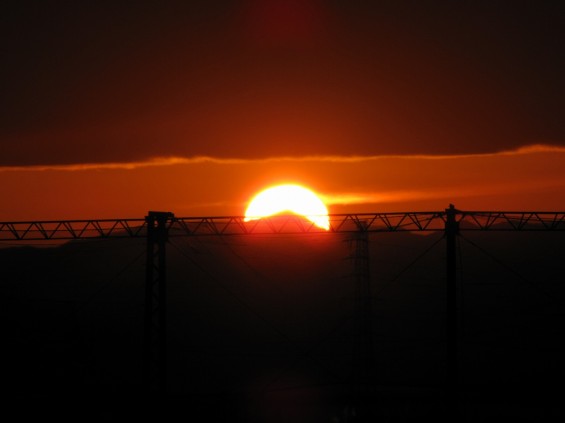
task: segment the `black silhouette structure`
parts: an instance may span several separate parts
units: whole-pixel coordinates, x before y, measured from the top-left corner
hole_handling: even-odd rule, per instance
[[[484,212],[460,211],[451,205],[447,210],[436,212],[383,213],[330,215],[330,233],[349,233],[356,285],[356,308],[359,318],[355,325],[357,346],[353,371],[354,405],[357,409],[348,419],[366,416],[361,411],[363,399],[372,394],[369,386],[374,379],[367,377],[367,373],[374,371],[371,317],[374,294],[370,285],[369,268],[369,233],[402,233],[435,232],[442,234],[445,241],[445,285],[446,299],[445,340],[446,355],[444,391],[447,419],[457,420],[462,411],[459,407],[460,399],[459,372],[461,364],[459,346],[461,319],[461,301],[458,283],[458,243],[462,232],[565,232],[565,212]],[[166,295],[167,277],[166,246],[171,239],[186,237],[218,237],[263,235],[286,236],[298,234],[322,234],[326,232],[299,216],[280,216],[247,222],[241,217],[178,218],[168,212],[150,212],[145,219],[129,219],[37,222],[0,222],[0,240],[24,244],[33,241],[61,242],[71,240],[123,238],[146,239],[145,325],[143,355],[143,371],[144,391],[151,396],[166,397],[167,353],[167,299]]]

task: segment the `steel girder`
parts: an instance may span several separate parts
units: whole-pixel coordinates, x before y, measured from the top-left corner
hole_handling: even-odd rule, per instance
[[[277,216],[248,221],[244,217],[238,216],[203,217],[176,217],[168,222],[169,236],[206,235],[293,234],[310,233],[346,233],[357,232],[444,231],[447,218],[447,211],[428,212],[330,214],[330,231],[316,226],[304,217],[296,215]],[[72,240],[98,238],[122,238],[143,237],[147,236],[147,224],[145,219],[100,219],[95,220],[26,221],[20,222],[0,222],[0,241],[11,241]],[[455,210],[455,215],[460,231],[565,231],[565,212],[513,211],[467,211]]]

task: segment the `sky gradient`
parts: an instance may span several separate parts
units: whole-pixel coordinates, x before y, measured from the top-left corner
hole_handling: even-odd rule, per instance
[[[203,157],[191,159],[172,158],[132,163],[115,163],[48,166],[0,167],[0,197],[18,200],[1,202],[0,220],[18,220],[141,217],[149,210],[173,211],[177,216],[201,216],[242,215],[254,194],[269,186],[286,183],[297,183],[309,187],[319,194],[331,213],[422,211],[442,210],[452,203],[462,210],[523,210],[551,211],[564,210],[565,176],[565,148],[539,147],[492,154],[438,156],[432,155],[353,157],[326,156],[294,158],[246,159],[216,159]]]
[[[241,215],[252,194],[274,183],[303,183],[325,198],[331,212],[442,209],[452,202],[462,209],[565,210],[564,40],[565,7],[559,2],[446,2],[388,1],[378,2],[246,0],[240,1],[143,2],[96,2],[91,4],[56,2],[18,2],[6,7],[1,16],[3,65],[0,69],[0,196],[0,220],[140,216],[150,209],[170,210],[180,215]]]

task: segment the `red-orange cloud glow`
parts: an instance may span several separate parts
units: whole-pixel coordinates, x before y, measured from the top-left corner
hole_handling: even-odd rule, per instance
[[[260,159],[224,159],[209,157],[184,158],[180,157],[157,158],[141,162],[18,167],[0,167],[0,195],[4,200],[0,205],[0,220],[57,219],[120,217],[141,217],[150,209],[168,210],[184,216],[207,215],[242,215],[249,200],[257,192],[274,184],[297,183],[311,188],[322,197],[332,213],[443,209],[451,201],[460,209],[496,209],[565,210],[565,148],[543,145],[532,145],[517,150],[488,154],[441,156],[336,156],[276,157]]]

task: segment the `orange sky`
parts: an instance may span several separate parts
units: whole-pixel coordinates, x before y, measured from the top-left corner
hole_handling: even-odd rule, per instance
[[[297,183],[310,187],[324,198],[332,213],[444,209],[451,202],[461,209],[506,209],[565,210],[565,127],[563,118],[565,61],[565,9],[554,2],[491,2],[398,1],[332,2],[320,0],[202,0],[159,2],[140,0],[133,2],[10,2],[0,13],[2,64],[0,71],[0,220],[142,217],[151,209],[171,211],[182,216],[243,214],[248,201],[257,192],[276,183]]]
[[[442,210],[451,202],[462,210],[534,210],[565,211],[565,147],[534,146],[518,150],[491,154],[448,156],[345,156],[272,158],[259,160],[198,158],[194,159],[172,158],[125,164],[115,163],[34,167],[0,167],[0,221],[101,218],[143,217],[148,210],[171,211],[180,216],[242,215],[248,202],[254,194],[270,185],[289,182],[302,184],[314,190],[324,199],[331,213],[430,210]]]

